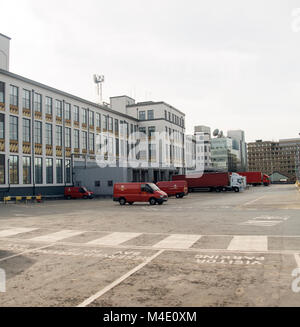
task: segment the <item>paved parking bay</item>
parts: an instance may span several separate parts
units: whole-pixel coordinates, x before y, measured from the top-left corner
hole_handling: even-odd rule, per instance
[[[288,306],[300,306],[297,279],[300,274],[300,241],[300,194],[292,184],[267,187],[254,187],[242,193],[192,193],[184,199],[170,198],[166,204],[159,206],[140,204],[121,206],[108,199],[47,201],[40,204],[0,204],[0,268],[6,272],[6,293],[0,293],[0,306],[158,306]]]

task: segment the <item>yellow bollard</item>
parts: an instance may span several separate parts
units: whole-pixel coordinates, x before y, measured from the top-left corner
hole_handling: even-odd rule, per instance
[[[28,201],[32,200],[32,196],[26,196],[26,203],[27,205]]]
[[[16,196],[16,204],[17,202],[22,200],[22,196]]]
[[[6,196],[8,197],[4,197],[4,202],[5,204],[12,199],[11,198],[10,196]]]

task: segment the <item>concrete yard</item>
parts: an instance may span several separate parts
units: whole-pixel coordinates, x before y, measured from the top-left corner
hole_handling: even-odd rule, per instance
[[[153,206],[142,204],[121,206],[108,199],[46,201],[40,204],[0,204],[0,268],[6,272],[6,292],[0,292],[0,306],[300,306],[300,283],[297,279],[300,275],[300,194],[294,185],[274,185],[270,187],[253,187],[241,193],[192,193],[183,199],[170,198],[166,204]]]

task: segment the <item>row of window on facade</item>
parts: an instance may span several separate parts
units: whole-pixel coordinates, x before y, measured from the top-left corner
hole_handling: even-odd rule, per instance
[[[50,184],[54,184],[54,168],[55,168],[55,180],[57,184],[71,183],[71,160],[66,158],[65,163],[65,174],[63,174],[63,159],[55,159],[55,167],[54,166],[54,158],[45,158],[45,171],[46,181],[43,180],[43,158],[39,157],[34,157],[34,166],[32,168],[32,158],[28,156],[22,156],[22,173],[23,179],[21,184],[44,184],[42,183]],[[20,173],[19,156],[15,155],[10,155],[8,158],[7,163],[9,171],[8,172],[8,179],[6,182],[5,173],[6,164],[5,159],[5,155],[0,154],[0,184],[10,184],[15,185],[20,184],[20,179],[19,181]],[[32,176],[32,170],[34,168],[34,178],[33,180]]]
[[[167,110],[164,111],[165,115],[165,120],[169,121],[175,124],[184,128],[184,118],[182,117],[180,117],[174,114],[171,114],[171,112],[167,112]]]

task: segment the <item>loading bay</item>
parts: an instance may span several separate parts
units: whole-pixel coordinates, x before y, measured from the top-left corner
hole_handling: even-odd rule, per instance
[[[300,192],[292,185],[273,185],[269,187],[253,187],[241,193],[192,193],[183,199],[170,198],[168,202],[162,206],[137,203],[131,206],[121,206],[109,199],[46,201],[42,203],[0,204],[0,267],[5,276],[5,292],[0,292],[0,306],[225,306],[300,306]]]

